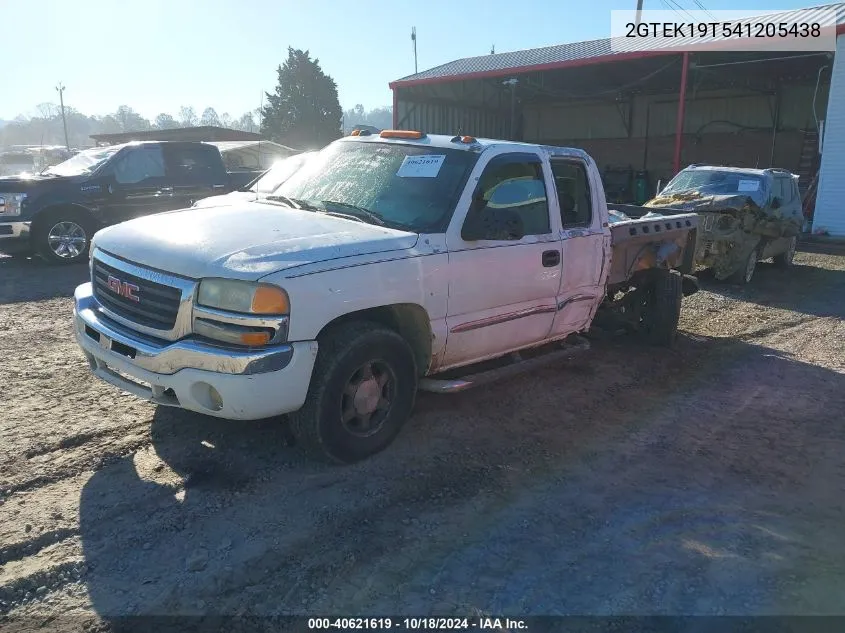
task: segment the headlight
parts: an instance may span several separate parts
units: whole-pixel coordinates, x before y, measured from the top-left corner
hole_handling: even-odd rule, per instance
[[[203,279],[200,284],[197,300],[199,305],[222,310],[250,314],[264,314],[283,315],[289,313],[290,307],[287,293],[282,289],[272,285],[225,279]]]
[[[27,193],[0,193],[0,216],[17,216],[21,214],[21,208],[24,201],[27,197]]]
[[[725,231],[730,230],[734,228],[735,220],[732,216],[724,215],[720,217],[717,223],[717,229]]]

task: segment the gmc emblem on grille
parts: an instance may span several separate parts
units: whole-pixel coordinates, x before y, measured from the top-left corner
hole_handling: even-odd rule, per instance
[[[140,302],[140,298],[135,293],[139,290],[138,286],[121,280],[113,276],[109,275],[107,283],[109,290],[120,296],[136,302]]]

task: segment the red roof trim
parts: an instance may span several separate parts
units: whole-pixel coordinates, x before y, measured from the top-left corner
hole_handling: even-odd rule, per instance
[[[405,87],[457,81],[490,77],[503,77],[531,72],[544,71],[585,66],[610,62],[639,59],[669,55],[682,55],[684,50],[663,50],[634,51],[625,53],[615,53],[579,59],[485,71],[416,79],[398,80],[389,83],[389,88]],[[836,36],[845,34],[845,23],[836,26]],[[704,51],[711,47],[705,44],[698,49]],[[718,46],[718,42],[708,43]]]
[[[618,53],[565,61],[477,72],[425,78],[419,79],[397,80],[388,85],[392,89],[398,86],[402,87],[489,77],[498,77],[509,76],[513,74],[552,70],[597,64],[613,61],[629,60],[670,55],[680,55],[683,51],[671,50],[653,50],[651,51],[637,51],[625,53]]]

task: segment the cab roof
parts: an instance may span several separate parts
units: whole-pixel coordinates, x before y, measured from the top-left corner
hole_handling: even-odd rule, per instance
[[[785,174],[794,176],[796,175],[787,169],[777,168],[763,168],[765,169],[713,165],[695,164],[691,164],[684,169],[684,171],[690,170],[709,171],[714,171],[733,172],[750,175],[763,176],[773,174]]]
[[[494,147],[508,146],[515,151],[522,149],[529,150],[541,149],[552,155],[558,155],[575,156],[590,161],[589,155],[583,150],[576,148],[560,147],[506,140],[472,137],[472,142],[463,142],[459,140],[460,136],[433,134],[425,134],[420,138],[385,138],[376,133],[367,135],[342,137],[339,142],[381,143],[411,145],[426,147],[460,150],[479,153]]]

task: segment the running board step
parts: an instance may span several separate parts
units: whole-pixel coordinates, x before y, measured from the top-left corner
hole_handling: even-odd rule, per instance
[[[468,375],[455,379],[424,378],[419,382],[418,389],[424,391],[438,393],[455,393],[527,372],[552,363],[569,358],[590,349],[590,341],[580,336],[576,336],[569,342],[564,343],[561,349],[553,351],[528,359],[522,359],[517,352],[509,356],[515,361],[508,365]]]

